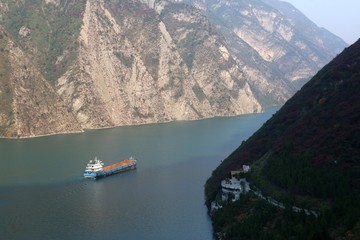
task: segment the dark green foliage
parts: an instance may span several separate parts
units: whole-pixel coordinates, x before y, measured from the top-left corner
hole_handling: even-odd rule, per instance
[[[226,208],[216,211],[212,214],[213,224],[215,234],[221,233],[224,239],[319,239],[332,239],[336,236],[353,236],[352,240],[359,236],[359,231],[360,222],[358,217],[360,213],[360,195],[341,197],[334,203],[332,209],[323,210],[317,218],[313,215],[308,215],[304,212],[297,213],[293,212],[289,209],[283,209],[277,208],[261,200],[251,193],[241,196],[240,200],[229,204]]]
[[[76,50],[78,46],[77,40],[82,22],[82,17],[85,7],[86,0],[76,0],[60,1],[58,6],[51,4],[44,4],[39,0],[33,0],[31,1],[25,1],[21,4],[9,3],[10,11],[4,19],[3,23],[7,31],[11,33],[23,49],[33,56],[34,60],[41,66],[45,77],[51,82],[65,72],[65,68],[69,65],[76,55]],[[23,27],[29,30],[26,36],[20,35],[18,31]]]
[[[159,49],[160,35],[161,37],[160,31],[158,26],[160,21],[158,16],[155,10],[148,8],[147,5],[139,1],[129,0],[125,0],[123,1],[104,1],[107,7],[116,19],[118,24],[122,26],[123,35],[135,46],[145,50],[139,52],[145,66],[153,78],[157,80],[160,55]],[[130,64],[129,59],[123,59],[125,64]],[[127,20],[125,25],[123,20],[125,15]]]
[[[192,89],[199,101],[201,101],[205,100],[206,96],[202,89],[201,90],[200,86],[197,85],[192,88]]]
[[[167,28],[170,33],[173,33],[173,38],[175,43],[178,47],[181,56],[184,62],[190,70],[192,69],[196,54],[199,50],[199,48],[203,48],[205,43],[209,37],[215,33],[212,29],[212,27],[207,18],[197,9],[192,6],[182,3],[169,3],[164,9],[161,13],[160,17],[163,21],[167,23]],[[187,15],[190,17],[197,16],[192,19],[197,21],[180,21],[176,18],[173,17],[179,14]],[[177,39],[179,32],[178,30],[183,28],[187,29],[185,35],[181,39]]]
[[[217,233],[222,232],[224,237],[222,238],[227,240],[244,239],[318,239],[330,239],[329,233],[326,230],[326,226],[329,222],[324,218],[317,218],[313,216],[307,216],[304,212],[300,213],[295,213],[290,210],[279,209],[266,203],[264,200],[259,200],[254,194],[245,194],[247,195],[242,195],[239,201],[230,204],[224,209],[214,212],[213,216],[213,222],[214,232]]]
[[[12,109],[13,93],[13,87],[9,79],[9,75],[11,71],[9,64],[8,53],[6,50],[6,44],[7,42],[6,37],[6,33],[0,31],[0,102],[1,106],[0,109],[0,114],[5,122],[9,124],[14,124],[14,117]],[[11,132],[7,132],[7,127],[7,125],[0,126],[0,136],[13,137],[15,133]]]
[[[114,54],[125,66],[130,67],[132,66],[133,62],[133,56],[127,56],[120,52],[114,52]]]
[[[320,217],[313,219],[309,216],[300,217],[298,213],[285,214],[279,208],[271,223],[264,224],[260,220],[258,231],[263,232],[265,228],[274,230],[265,232],[267,235],[248,235],[255,239],[263,238],[268,239],[322,239],[344,237],[350,239],[360,239],[360,93],[360,40],[338,56],[326,66],[310,81],[252,136],[237,149],[213,172],[212,177],[206,182],[206,190],[207,204],[214,198],[219,190],[219,182],[226,177],[231,170],[240,168],[244,163],[253,164],[255,171],[250,174],[250,178],[261,190],[283,202],[292,205],[304,205],[311,209],[316,209],[320,210]],[[228,231],[227,225],[232,224],[234,220],[228,220],[220,227],[216,227],[217,231]],[[238,216],[249,212],[249,208],[239,210]],[[245,233],[241,231],[234,235],[238,237],[225,239],[237,239]],[[213,215],[215,222],[218,215]]]
[[[290,153],[291,149],[286,149],[283,151],[272,155],[271,160],[268,160],[262,170],[262,174],[270,181],[288,192],[292,194],[299,194],[325,198],[334,197],[339,197],[351,191],[351,182],[349,176],[343,172],[340,165],[336,160],[322,164],[314,165],[311,159],[314,159],[310,156],[293,157]]]
[[[192,67],[195,55],[196,49],[199,46],[205,41],[203,40],[201,34],[197,31],[193,31],[189,33],[188,33],[186,37],[181,41],[179,42],[179,46],[180,46],[185,49],[185,50],[182,55],[183,58],[185,63],[188,67],[190,70]]]

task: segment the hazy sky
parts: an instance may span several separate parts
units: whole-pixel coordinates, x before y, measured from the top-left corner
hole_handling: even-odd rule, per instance
[[[311,20],[320,27],[324,27],[331,32],[340,37],[349,44],[353,43],[360,38],[360,0],[282,0],[290,3],[298,9],[304,14]]]

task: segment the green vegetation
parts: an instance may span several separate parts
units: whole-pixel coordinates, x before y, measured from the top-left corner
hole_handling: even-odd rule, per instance
[[[203,46],[203,44],[209,36],[208,36],[204,30],[205,29],[200,29],[200,23],[197,27],[193,26],[194,30],[189,32],[183,40],[178,42],[178,46],[182,49],[181,54],[184,61],[188,68],[191,69],[193,65],[193,63],[196,53],[198,47]]]
[[[133,63],[134,58],[133,58],[132,54],[131,56],[127,56],[120,52],[114,52],[114,55],[127,67],[131,67]]]
[[[206,96],[202,89],[199,87],[201,86],[195,85],[192,89],[196,96],[198,100],[202,102],[202,101],[206,99]]]
[[[341,170],[341,167],[336,160],[327,162],[323,164],[316,166],[311,162],[314,157],[308,156],[294,156],[290,154],[291,149],[273,154],[270,160],[267,161],[261,173],[269,181],[280,187],[282,189],[291,194],[297,194],[313,196],[314,197],[325,198],[339,197],[351,191],[351,180],[349,175]]]
[[[303,212],[299,213],[295,213],[288,209],[280,209],[273,206],[260,199],[252,193],[245,194],[247,195],[242,195],[238,201],[229,204],[225,209],[214,212],[213,217],[213,225],[215,233],[223,236],[223,239],[275,239],[329,239],[330,235],[326,230],[327,226],[323,219],[312,216],[308,216]]]
[[[255,162],[252,166],[251,171],[247,174],[247,178],[252,184],[253,188],[261,189],[262,194],[265,196],[270,196],[280,202],[288,206],[294,206],[317,211],[321,209],[325,209],[329,207],[329,202],[319,198],[314,197],[309,195],[299,194],[291,188],[283,188],[268,179],[270,178],[266,177],[275,173],[273,172],[270,173],[268,168],[269,164],[269,159],[276,159],[276,157],[271,151],[262,158]],[[296,178],[293,174],[295,171],[299,173],[306,173],[302,176],[304,179],[308,179],[308,177],[305,170],[304,172],[301,167],[295,170],[290,163],[290,167],[289,165],[281,166],[284,168],[289,168],[285,170],[283,169],[280,170],[288,171],[284,174],[290,175],[291,181],[289,182],[293,182]],[[279,176],[280,171],[278,168],[275,175]],[[308,165],[309,169],[314,169],[309,165]],[[281,176],[279,178],[283,179],[285,177]],[[313,183],[312,186],[316,186]]]
[[[219,192],[220,180],[226,178],[230,170],[238,169],[244,164],[250,164],[252,168],[251,172],[247,176],[252,186],[258,188],[266,196],[283,203],[289,208],[284,210],[271,205],[251,194],[240,201],[226,206],[212,215],[215,231],[224,233],[224,239],[360,239],[360,84],[360,40],[352,46],[346,50],[325,67],[252,136],[237,149],[214,171],[205,188],[208,207]],[[321,214],[317,217],[291,211],[293,206],[301,207],[315,210]]]
[[[160,57],[159,46],[160,38],[161,34],[158,25],[160,20],[155,10],[149,8],[141,2],[137,1],[123,0],[125,1],[105,1],[105,3],[112,14],[116,19],[118,24],[122,27],[123,34],[135,48],[143,49],[138,52],[147,70],[155,80],[158,78],[158,70]],[[125,59],[120,55],[116,56],[121,58],[125,64],[129,64],[129,59]]]
[[[13,88],[10,81],[9,76],[11,70],[9,64],[8,53],[6,49],[7,37],[5,33],[0,33],[0,101],[1,105],[0,112],[0,121],[6,122],[12,124],[13,116],[12,106],[13,96]],[[7,124],[0,124],[0,135],[8,137],[14,137],[15,133],[11,132],[8,132],[7,128]]]
[[[204,39],[202,39],[202,35],[201,32],[197,31],[190,31],[183,40],[179,42],[179,45],[185,50],[182,52],[182,56],[185,63],[188,67],[190,69],[192,68],[194,59],[195,58],[196,48],[201,45],[204,41]]]
[[[304,211],[300,212],[293,212],[290,207],[283,209],[273,206],[258,197],[250,192],[241,196],[239,201],[228,203],[225,208],[213,212],[212,216],[214,231],[215,234],[221,234],[224,239],[333,239],[341,236],[347,239],[358,239],[360,232],[360,225],[358,217],[360,213],[359,210],[360,195],[340,198],[332,204],[331,209],[323,210],[318,217],[311,215],[307,215]]]
[[[170,33],[173,33],[173,37],[174,41],[177,46],[184,63],[186,64],[189,69],[192,69],[194,61],[196,54],[199,49],[204,47],[204,44],[211,34],[215,34],[212,30],[211,25],[206,17],[201,15],[196,8],[184,3],[173,3],[168,4],[160,14],[160,19],[167,23],[167,28]],[[192,16],[196,16],[197,22],[190,21],[188,22],[184,21],[180,21],[176,18],[173,17],[178,14],[182,14]],[[178,34],[181,34],[181,38],[178,39]],[[185,30],[179,31],[179,29],[187,29]]]
[[[10,11],[4,19],[3,23],[7,31],[15,37],[17,42],[25,52],[34,58],[38,65],[42,67],[43,75],[51,82],[64,73],[67,66],[69,66],[76,56],[77,52],[78,44],[77,40],[79,35],[82,22],[82,17],[85,7],[85,0],[80,0],[60,1],[58,6],[51,4],[45,4],[39,0],[25,1],[22,3],[9,3]]]

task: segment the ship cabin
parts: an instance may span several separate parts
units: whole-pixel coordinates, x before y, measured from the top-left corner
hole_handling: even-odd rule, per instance
[[[96,159],[98,158],[96,156],[94,160],[90,160],[90,161],[87,165],[85,171],[86,172],[95,172],[102,171],[103,169],[104,163],[100,160]]]

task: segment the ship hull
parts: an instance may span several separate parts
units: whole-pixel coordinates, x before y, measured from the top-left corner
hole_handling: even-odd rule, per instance
[[[125,160],[123,161],[109,166],[105,166],[103,169],[103,170],[95,172],[84,172],[83,176],[87,179],[97,179],[108,176],[136,169],[136,160]]]
[[[107,171],[103,171],[99,172],[99,173],[96,178],[99,178],[109,176],[120,173],[127,171],[133,170],[136,169],[136,165],[132,165],[132,166],[123,167],[123,168],[112,169]]]

